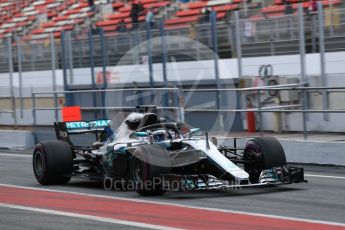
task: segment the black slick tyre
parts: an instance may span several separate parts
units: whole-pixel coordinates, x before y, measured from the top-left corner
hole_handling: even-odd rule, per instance
[[[249,177],[251,183],[258,183],[260,174],[262,170],[269,169],[286,165],[286,158],[285,153],[283,148],[278,140],[272,137],[257,137],[247,142],[244,152],[243,159],[252,163],[245,163],[244,166],[245,171],[249,173],[250,179]]]
[[[36,146],[33,153],[33,168],[34,174],[38,182],[43,185],[63,184],[68,182],[71,178],[73,170],[73,155],[69,145],[65,142],[61,141],[46,141],[38,144]]]
[[[167,151],[160,150],[154,147],[148,146],[138,147],[132,154],[132,159],[130,163],[130,176],[135,186],[135,189],[137,193],[143,196],[158,196],[162,195],[166,192],[163,187],[163,184],[161,175],[170,173],[170,159],[166,152]],[[155,161],[157,163],[152,163]]]

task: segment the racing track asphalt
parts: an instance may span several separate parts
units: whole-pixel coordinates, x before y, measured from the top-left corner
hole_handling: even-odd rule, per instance
[[[224,191],[194,192],[187,192],[183,193],[175,192],[169,192],[165,195],[161,197],[144,198],[131,191],[105,191],[100,183],[78,180],[72,180],[69,184],[61,186],[51,186],[45,187],[38,185],[32,173],[31,158],[29,154],[14,152],[0,153],[0,184],[4,184],[28,187],[33,188],[47,188],[51,190],[75,192],[125,198],[156,201],[160,202],[211,208],[280,216],[343,223],[345,224],[345,168],[337,167],[305,166],[305,172],[308,183],[296,184],[277,187],[263,188],[250,188],[238,190]],[[84,219],[62,216],[46,213],[39,213],[28,210],[21,210],[2,206],[0,209],[0,229],[40,229],[47,226],[51,223],[55,223],[56,229],[66,228],[71,229],[107,229],[113,227],[116,229],[136,229],[136,227],[115,223],[100,222]],[[13,196],[25,196],[25,194],[16,194]]]

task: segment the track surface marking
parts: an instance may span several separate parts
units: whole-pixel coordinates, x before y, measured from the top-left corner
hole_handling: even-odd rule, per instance
[[[85,219],[103,222],[115,224],[119,224],[129,226],[147,229],[171,230],[180,230],[176,228],[170,228],[162,226],[147,224],[136,222],[127,221],[115,219],[101,217],[89,215],[77,214],[78,213],[65,212],[53,210],[38,208],[29,207],[16,205],[0,203],[0,207],[23,210],[42,213],[47,214],[51,214],[61,216],[77,218]]]
[[[269,216],[250,214],[245,214],[229,211],[220,211],[191,207],[184,207],[176,205],[160,204],[155,204],[151,202],[139,201],[134,201],[112,198],[99,197],[59,192],[44,191],[30,188],[22,188],[0,185],[0,203],[41,209],[45,209],[68,213],[72,213],[97,217],[140,223],[151,225],[187,229],[228,229],[230,225],[232,229],[281,229],[282,226],[287,229],[321,229],[345,229],[345,225],[339,223],[305,220],[299,220],[295,218],[282,218]],[[15,194],[25,194],[25,196],[18,196]]]

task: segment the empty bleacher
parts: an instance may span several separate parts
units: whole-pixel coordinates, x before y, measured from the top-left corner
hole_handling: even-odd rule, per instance
[[[127,4],[117,1],[112,4],[112,5],[115,12],[113,14],[109,15],[103,20],[100,21],[96,23],[97,26],[103,28],[106,33],[110,33],[114,34],[119,28],[119,23],[121,22],[125,24],[126,28],[127,29],[131,29],[133,27],[132,22],[132,20],[130,16],[131,8],[131,4],[129,0]],[[139,16],[139,22],[144,22],[145,20],[145,16],[148,9],[152,9],[153,13],[156,15],[162,10],[170,4],[170,1],[150,0],[142,0],[141,3],[143,6],[144,10]]]
[[[267,18],[279,17],[284,16],[286,7],[286,5],[283,5],[283,1],[281,0],[275,0],[274,4],[273,5],[262,8],[259,12],[251,17],[250,16],[251,20],[255,20],[256,21],[261,20]],[[297,14],[297,10],[299,2],[300,3],[302,3],[303,8],[306,12],[308,10],[310,6],[310,2],[308,1],[290,0],[291,6],[293,11],[292,14]],[[323,0],[322,3],[324,8],[330,7],[331,6],[335,6],[335,7],[340,5],[344,2],[340,0]]]
[[[31,0],[32,1],[0,1],[0,39],[11,36],[14,33],[21,33],[25,27],[33,23],[33,21],[37,18],[33,15],[40,13],[40,5]],[[30,8],[36,11],[32,13],[28,9]],[[32,4],[34,6],[29,6]]]
[[[207,8],[211,9],[217,13],[217,19],[219,20],[223,19],[226,15],[226,13],[235,10],[240,9],[238,4],[242,1],[238,0],[236,1],[199,1],[188,3],[186,9],[182,9],[177,11],[173,17],[166,20],[165,23],[167,29],[171,28],[176,29],[174,28],[179,28],[188,27],[188,23],[196,23],[206,16],[203,13],[203,9]]]
[[[92,11],[85,0],[81,1],[71,0],[43,0],[35,1],[31,0],[21,1],[8,1],[0,0],[0,38],[10,36],[14,34],[27,35],[27,39],[38,39],[47,37],[47,34],[53,32],[57,38],[61,31],[72,30],[78,30],[80,24],[85,29],[91,22],[91,18],[96,18],[96,26],[103,28],[106,33],[115,34],[118,29],[120,23],[124,23],[127,30],[132,28],[130,13],[131,9],[131,1],[122,1],[114,0],[110,1],[112,8],[112,13],[103,18],[99,15],[98,11]],[[187,28],[190,23],[198,23],[204,16],[202,10],[207,7],[217,12],[217,17],[218,21],[222,20],[234,10],[240,10],[244,9],[244,1],[240,0],[199,0],[185,4],[182,9],[177,8],[175,13],[171,14],[165,21],[166,29]],[[284,16],[285,6],[282,0],[275,0],[273,5],[265,7],[256,11],[253,10],[249,16],[250,20],[257,22],[263,19]],[[140,0],[145,10],[139,17],[139,22],[144,22],[147,9],[151,8],[158,18],[166,17],[165,9],[171,5],[173,5],[173,1],[157,0]],[[340,0],[323,0],[324,7],[333,6],[337,6],[344,3]],[[296,13],[297,5],[301,0],[290,0],[293,9]],[[106,4],[108,1],[102,0],[95,0],[95,7]],[[309,1],[304,1],[303,6],[306,10],[309,6]],[[38,15],[42,15],[43,20],[38,20]]]
[[[157,0],[141,0],[144,10],[139,17],[140,25],[134,29],[130,15],[132,1],[107,0],[95,0],[95,8],[90,9],[87,0],[44,0],[8,1],[0,0],[0,38],[3,45],[0,49],[0,72],[8,71],[5,38],[15,36],[22,38],[25,45],[25,52],[23,56],[23,70],[38,70],[49,69],[51,65],[50,61],[49,34],[53,33],[56,40],[58,68],[61,68],[61,45],[60,37],[62,31],[71,31],[73,68],[90,66],[87,33],[91,25],[95,28],[102,28],[106,36],[105,43],[107,59],[105,64],[114,66],[123,56],[129,50],[147,39],[145,17],[148,9],[152,9],[157,21],[164,19],[166,35],[186,37],[198,41],[207,47],[214,49],[211,37],[211,26],[204,13],[204,8],[210,8],[217,12],[217,42],[220,58],[236,57],[234,39],[234,25],[233,12],[238,9],[240,13],[240,30],[243,56],[247,57],[298,53],[297,4],[304,1],[296,0],[290,0],[293,11],[289,16],[285,14],[286,7],[281,0],[272,1],[272,5],[263,7],[257,3],[246,3],[241,0],[205,0],[193,1],[183,4],[175,1]],[[345,45],[344,41],[345,13],[341,10],[338,25],[333,26],[326,26],[326,51],[345,50]],[[186,53],[191,53],[200,58],[208,58],[202,56],[203,52],[202,47],[182,46],[178,44],[169,51],[169,55],[174,56],[174,60],[181,61],[190,59],[178,55],[178,48]],[[344,1],[338,0],[322,0],[325,10],[335,10],[344,9]],[[102,61],[99,36],[94,35],[94,49],[95,65],[100,66]],[[307,46],[316,46],[311,40],[313,25],[309,17],[305,17],[306,38]],[[141,56],[145,56],[146,49],[138,49],[138,53],[132,55],[126,63],[140,62]],[[153,46],[154,61],[161,61],[160,46]],[[152,38],[160,35],[159,26],[155,26],[152,30]],[[305,0],[303,4],[304,9],[309,9],[309,1]],[[317,52],[317,48],[310,49],[306,52]],[[11,40],[15,46],[15,39]]]

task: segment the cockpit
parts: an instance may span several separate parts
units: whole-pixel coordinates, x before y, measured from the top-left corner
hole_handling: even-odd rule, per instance
[[[153,132],[152,131],[152,135],[151,133],[154,142],[162,142],[166,140],[172,139],[170,135],[170,139],[166,131],[164,130],[158,130]]]

